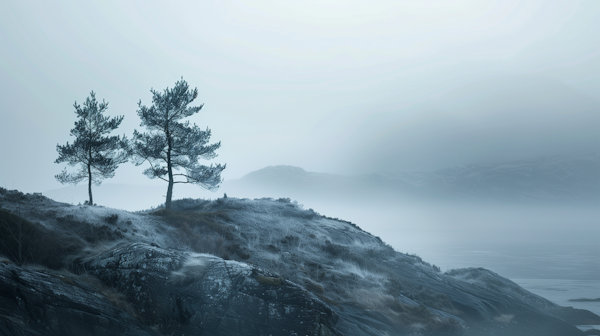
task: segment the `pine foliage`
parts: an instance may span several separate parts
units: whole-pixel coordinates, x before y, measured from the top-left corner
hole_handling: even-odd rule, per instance
[[[82,106],[75,101],[74,105],[78,119],[75,123],[75,127],[70,131],[70,135],[75,137],[74,143],[61,146],[57,144],[57,149],[59,156],[54,163],[61,163],[65,162],[70,166],[79,166],[76,172],[69,173],[66,168],[54,177],[63,184],[76,184],[88,179],[89,204],[93,204],[91,185],[100,185],[103,179],[112,178],[118,166],[128,160],[127,138],[118,136],[107,136],[113,131],[118,128],[124,117],[120,116],[111,118],[102,114],[108,109],[108,102],[99,103],[96,99],[95,93],[92,91]]]
[[[166,207],[170,209],[173,185],[179,183],[190,183],[195,184],[206,190],[216,190],[222,181],[220,174],[227,166],[219,164],[207,166],[199,163],[199,159],[211,160],[218,155],[214,152],[221,146],[220,142],[209,144],[211,133],[210,129],[202,130],[196,125],[182,119],[189,117],[199,112],[203,106],[189,106],[198,96],[198,89],[190,90],[187,82],[183,78],[171,89],[167,88],[162,93],[152,89],[153,103],[151,107],[143,106],[140,99],[138,104],[139,108],[137,112],[142,121],[140,126],[145,127],[148,132],[141,133],[135,130],[131,147],[132,161],[137,165],[147,162],[151,165],[143,173],[152,180],[156,178],[169,182],[166,200]]]

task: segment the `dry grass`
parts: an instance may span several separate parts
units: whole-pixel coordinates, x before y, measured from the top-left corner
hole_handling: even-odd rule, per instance
[[[256,278],[258,282],[264,285],[271,286],[281,286],[283,283],[282,279],[277,277],[269,277],[261,275],[260,275]]]
[[[230,219],[225,211],[205,212],[181,211],[163,209],[159,209],[151,214],[162,217],[165,221],[172,226],[189,232],[186,233],[205,232],[216,233],[227,239],[233,239],[233,228],[229,225],[222,223],[225,221],[229,221]]]
[[[7,256],[10,260],[18,265],[22,265],[26,263],[33,263],[43,265],[53,269],[58,269],[64,266],[65,256],[69,255],[82,248],[84,244],[76,237],[71,237],[49,230],[40,224],[32,222],[16,214],[4,209],[0,209],[0,253]]]
[[[233,241],[235,230],[234,226],[224,223],[231,220],[224,210],[209,212],[180,211],[160,209],[151,214],[162,217],[166,223],[177,229],[177,237],[179,241],[187,245],[196,252],[205,253],[210,253],[221,257],[224,259],[231,259],[235,256],[243,260],[250,258],[249,251]]]
[[[324,292],[324,287],[319,284],[315,282],[310,279],[304,279],[304,287],[311,292],[317,294],[323,294]]]
[[[128,313],[131,316],[139,320],[139,316],[137,312],[129,302],[124,294],[119,292],[116,288],[108,287],[98,279],[90,275],[86,274],[78,275],[72,274],[73,277],[79,281],[83,282],[97,290],[98,293],[100,294],[117,307]],[[68,278],[63,275],[63,277]]]

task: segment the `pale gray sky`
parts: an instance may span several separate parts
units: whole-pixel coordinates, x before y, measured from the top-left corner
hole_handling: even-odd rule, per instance
[[[52,177],[64,167],[55,163],[57,143],[72,141],[69,132],[75,120],[73,101],[83,102],[91,90],[109,103],[108,115],[126,115],[119,133],[131,134],[139,125],[136,101],[151,104],[150,88],[161,90],[172,85],[182,76],[201,92],[197,101],[206,107],[191,121],[212,129],[214,141],[223,141],[215,162],[227,163],[226,180],[269,165],[285,164],[300,166],[309,171],[351,174],[379,171],[429,170],[464,163],[518,159],[533,156],[600,149],[600,1],[491,1],[448,0],[242,1],[1,1],[0,11],[0,186],[31,192],[61,187]],[[160,184],[141,175],[142,168],[124,164],[110,183]]]

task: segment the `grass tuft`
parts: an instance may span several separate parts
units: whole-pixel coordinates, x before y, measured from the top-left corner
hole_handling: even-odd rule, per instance
[[[257,278],[257,281],[262,284],[264,285],[271,286],[281,286],[283,283],[282,279],[277,277],[268,277],[261,275],[260,274]]]
[[[319,284],[315,282],[310,279],[304,279],[304,287],[311,292],[317,294],[323,294],[324,292],[324,287]]]
[[[210,212],[182,211],[160,209],[151,214],[162,217],[166,223],[177,229],[177,239],[181,242],[187,245],[196,252],[205,253],[210,253],[226,259],[232,259],[232,256],[237,256],[239,259],[246,260],[250,258],[250,254],[248,250],[237,243],[233,241],[235,236],[235,228],[231,225],[224,223],[231,220],[225,210],[221,210]]]
[[[104,218],[105,222],[107,222],[109,224],[116,224],[118,220],[119,217],[118,214],[113,214]]]
[[[230,220],[225,211],[205,212],[179,211],[164,209],[160,209],[151,214],[162,217],[167,223],[174,227],[188,231],[194,229],[201,231],[216,232],[227,239],[233,239],[232,227],[222,222]]]
[[[64,266],[64,257],[69,254],[83,247],[82,243],[76,238],[61,235],[54,231],[49,230],[40,224],[32,222],[5,209],[0,209],[0,253],[8,257],[11,261],[20,266],[26,263],[31,263],[40,264],[54,269],[58,269]]]

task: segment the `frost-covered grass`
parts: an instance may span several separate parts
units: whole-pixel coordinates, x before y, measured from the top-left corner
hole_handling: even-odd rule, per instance
[[[505,323],[510,323],[514,317],[516,315],[512,314],[503,314],[494,318],[495,321]]]
[[[85,265],[102,253],[133,242],[141,242],[172,249],[187,250],[191,253],[207,253],[225,259],[232,259],[254,265],[278,274],[263,281],[274,286],[285,279],[301,285],[328,304],[342,312],[345,306],[357,307],[373,311],[386,317],[400,329],[408,331],[418,325],[424,325],[426,330],[441,330],[458,328],[458,322],[427,308],[426,306],[451,313],[455,311],[448,299],[441,295],[398,278],[397,274],[390,270],[388,264],[404,263],[411,271],[436,276],[437,271],[418,257],[398,253],[379,239],[349,222],[323,216],[288,199],[247,199],[225,198],[214,200],[175,200],[171,210],[160,208],[136,213],[95,206],[73,206],[52,201],[42,196],[0,190],[0,210],[24,219],[45,236],[49,246],[62,246],[67,242],[68,249],[38,255],[53,255],[58,262],[52,263],[38,259],[30,261],[54,269],[65,267],[73,272],[85,274]],[[179,284],[190,282],[203,276],[205,265],[197,261],[202,258],[190,258],[181,269],[172,273],[168,281]]]
[[[107,250],[122,242],[135,241],[167,247],[176,246],[176,242],[168,233],[174,230],[154,216],[95,206],[75,206],[56,202],[37,194],[24,194],[15,190],[0,189],[0,252],[10,258],[12,262],[19,264],[26,263],[33,263],[56,269],[71,267],[76,260]]]
[[[230,259],[234,256],[239,259],[245,260],[249,258],[248,250],[235,241],[234,243],[234,236],[236,228],[233,225],[225,223],[231,220],[226,212],[221,210],[217,211],[200,212],[192,211],[181,211],[161,209],[150,213],[154,216],[161,218],[175,230],[173,235],[176,240],[195,252],[210,253],[226,259]]]
[[[449,300],[442,295],[410,284],[401,284],[384,264],[384,260],[404,262],[425,272],[437,273],[433,266],[423,262],[418,256],[400,254],[374,236],[362,230],[352,223],[322,216],[311,209],[305,210],[302,206],[287,199],[248,199],[223,198],[213,201],[185,199],[173,202],[172,216],[183,218],[210,216],[212,223],[194,226],[197,233],[207,236],[221,232],[225,244],[240,245],[249,256],[244,261],[236,253],[229,255],[234,259],[247,262],[272,271],[284,278],[302,285],[325,302],[335,307],[346,305],[356,306],[378,312],[386,316],[401,329],[414,325],[424,325],[426,330],[455,330],[460,328],[458,321],[434,314],[424,306],[404,305],[397,297],[404,295],[432,307],[450,312],[456,312]],[[226,235],[222,233],[223,227],[227,227]]]
[[[511,280],[498,276],[497,274],[489,270],[482,268],[463,268],[465,269],[450,270],[444,273],[448,276],[468,283],[474,286],[479,286],[498,293],[504,293],[507,295],[519,295],[520,299],[539,307],[544,307],[547,309],[553,309],[557,307],[557,305],[543,298],[524,289]]]

